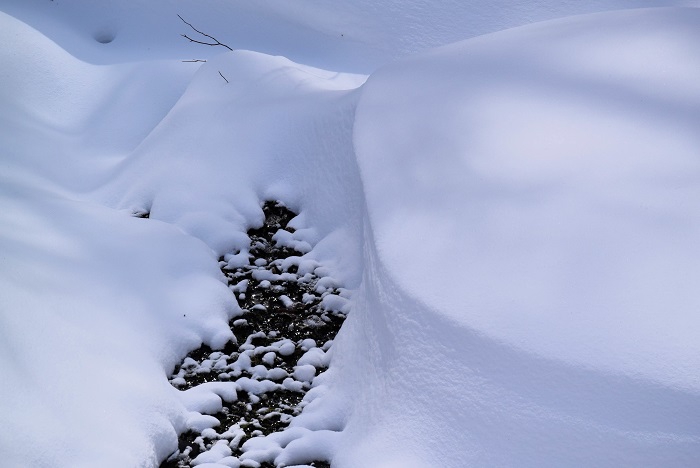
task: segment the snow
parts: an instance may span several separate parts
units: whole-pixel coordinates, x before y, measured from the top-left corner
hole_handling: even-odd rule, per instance
[[[574,15],[621,9],[666,6],[699,6],[698,0],[591,0],[584,2],[553,0],[476,0],[472,1],[386,0],[379,2],[371,0],[334,1],[300,0],[289,2],[259,0],[253,3],[242,0],[157,0],[146,2],[117,3],[107,0],[65,0],[50,2],[27,2],[23,0],[4,0],[2,10],[36,28],[73,55],[88,63],[111,63],[158,58],[208,59],[222,50],[176,41],[178,35],[192,32],[177,18],[178,13],[189,22],[235,49],[255,50],[268,55],[283,55],[296,62],[329,69],[367,73],[392,60],[419,51],[472,37],[539,21]]]
[[[308,341],[294,376],[312,383],[302,412],[285,431],[247,441],[240,462],[222,442],[196,460],[202,466],[251,466],[266,460],[289,466],[323,458],[337,467],[588,466],[690,467],[700,459],[700,356],[698,212],[700,169],[700,13],[698,1],[486,2],[300,1],[112,2],[5,0],[0,7],[0,298],[0,463],[4,466],[156,466],[177,448],[178,432],[215,427],[219,420],[208,415],[242,391],[255,395],[272,388],[301,389],[302,383],[260,366],[259,379],[213,383],[179,392],[166,381],[176,364],[202,343],[218,350],[233,337],[228,323],[241,312],[217,265],[221,256],[232,269],[248,263],[248,228],[262,224],[261,200],[279,199],[300,213],[275,240],[307,254],[283,260],[303,275],[319,274],[318,293],[341,287],[341,295],[323,295],[322,306],[349,313],[334,344]],[[244,351],[233,367],[256,369],[250,357],[294,354],[297,343],[283,339],[268,349]],[[191,32],[178,14],[237,50],[193,45],[177,35]]]
[[[371,373],[364,369],[348,381],[364,378],[360,415],[353,417],[345,430],[352,439],[334,459],[341,466],[352,466],[352,460],[382,452],[388,463],[401,456],[417,460],[419,466],[691,466],[698,457],[698,331],[696,287],[700,278],[698,241],[698,147],[700,56],[687,44],[698,41],[698,10],[641,10],[566,19],[520,28],[453,45],[387,67],[370,76],[356,111],[355,144],[371,226],[363,299],[354,306],[349,322],[373,322],[371,335],[349,324],[336,342],[334,365],[363,341]],[[451,455],[435,447],[461,447]]]
[[[696,390],[700,387],[695,371],[700,362],[696,338],[700,325],[696,315],[700,297],[691,293],[700,276],[696,235],[700,222],[693,200],[698,200],[700,96],[700,54],[686,47],[697,35],[698,10],[640,11],[572,18],[523,28],[454,45],[379,71],[364,88],[356,117],[355,142],[376,246],[384,265],[404,290],[459,322],[500,340],[548,356],[642,376]],[[572,38],[561,36],[576,26],[583,31]],[[513,48],[512,43],[528,38],[527,47]],[[503,77],[504,61],[512,71]]]
[[[179,404],[163,380],[164,372],[187,350],[203,339],[215,346],[227,340],[226,320],[234,311],[225,287],[217,278],[209,249],[172,226],[135,219],[95,205],[62,199],[51,193],[32,193],[3,177],[2,192],[2,351],[2,436],[0,446],[4,466],[89,465],[89,460],[115,459],[127,465],[152,464],[167,454],[175,434],[173,424],[180,424]]]

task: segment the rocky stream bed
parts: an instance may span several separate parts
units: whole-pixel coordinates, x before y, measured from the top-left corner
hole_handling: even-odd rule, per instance
[[[323,266],[302,256],[312,248],[308,244],[294,240],[289,222],[297,215],[281,203],[267,201],[263,207],[265,218],[263,226],[247,231],[251,241],[249,252],[235,252],[220,259],[220,266],[243,312],[229,323],[236,339],[219,351],[203,346],[191,352],[169,378],[172,385],[182,391],[212,382],[236,382],[236,394],[232,401],[224,401],[222,409],[212,415],[220,422],[217,426],[200,429],[192,428],[180,436],[178,449],[162,464],[160,468],[181,468],[212,461],[227,466],[274,467],[274,463],[240,459],[243,444],[248,440],[283,430],[304,408],[303,397],[313,384],[314,379],[328,367],[327,353],[345,318],[348,304],[348,291],[340,287]],[[330,467],[329,460],[307,460],[306,465],[314,467]]]

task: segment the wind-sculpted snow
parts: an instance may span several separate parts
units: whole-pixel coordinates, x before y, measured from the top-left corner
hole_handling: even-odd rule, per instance
[[[367,77],[361,74],[409,53],[506,27],[567,14],[648,3],[640,2],[364,2],[210,2],[210,10],[198,2],[7,2],[0,7],[32,26],[0,12],[0,298],[0,466],[156,466],[177,449],[177,435],[192,427],[207,433],[213,445],[200,461],[252,466],[260,459],[282,466],[310,460],[329,460],[333,468],[508,466],[690,467],[700,459],[699,296],[698,204],[700,103],[700,17],[698,9],[635,10],[564,19],[481,36],[390,64]],[[235,433],[215,442],[214,419],[189,411],[216,412],[235,395],[214,381],[197,391],[181,392],[167,383],[180,361],[203,343],[214,352],[232,345],[230,321],[242,313],[217,264],[222,255],[233,272],[250,264],[248,230],[264,222],[259,200],[284,200],[295,213],[295,231],[281,231],[275,241],[299,251],[298,264],[320,266],[318,277],[335,277],[351,297],[348,316],[310,389],[287,429],[247,441],[238,460],[228,440],[241,442]],[[230,52],[187,43],[177,13],[238,50]],[[264,394],[261,369],[241,382]],[[310,380],[310,362],[297,363],[299,380]]]
[[[72,54],[89,63],[115,63],[157,58],[193,58],[208,59],[224,49],[184,43],[177,40],[180,34],[192,32],[178,19],[177,14],[235,49],[252,50],[271,55],[283,55],[296,62],[332,70],[361,73],[368,73],[393,60],[433,47],[534,22],[581,14],[632,8],[681,6],[700,6],[700,0],[600,0],[578,1],[544,0],[380,0],[301,0],[289,1],[267,0],[152,0],[148,1],[78,0],[45,1],[3,0],[3,10],[39,30]]]
[[[323,263],[342,282],[355,289],[361,275],[361,186],[352,154],[353,91],[366,77],[319,70],[278,57],[243,51],[225,54],[202,65],[177,61],[147,62],[95,66],[79,61],[31,28],[2,13],[0,33],[12,49],[3,49],[4,60],[0,134],[3,141],[0,232],[2,237],[2,313],[3,347],[0,364],[3,373],[0,451],[3,466],[153,466],[177,449],[177,433],[187,429],[188,412],[165,378],[184,355],[201,344],[220,349],[233,336],[227,322],[240,311],[218,268],[217,259],[226,252],[248,249],[246,229],[262,222],[259,198],[283,198],[302,210],[298,218],[303,227],[281,241],[299,249],[315,245],[303,261]],[[330,424],[319,419],[294,431],[308,435],[292,445],[300,446],[324,437],[311,431]],[[281,455],[292,460],[293,451]]]
[[[699,391],[700,381],[692,370],[700,365],[698,340],[700,296],[693,292],[700,277],[700,253],[696,237],[700,218],[693,201],[699,198],[700,51],[688,46],[698,39],[699,11],[691,10],[646,10],[577,18],[531,26],[456,44],[379,71],[364,87],[355,125],[355,143],[370,215],[381,260],[403,288],[456,321],[507,342],[549,356],[649,378]]]
[[[376,249],[369,249],[377,268],[365,267],[366,303],[357,305],[349,321],[364,320],[386,329],[367,340],[378,366],[371,399],[402,402],[367,414],[377,435],[359,437],[352,451],[378,452],[380,446],[398,447],[399,454],[415,450],[422,466],[510,466],[691,466],[700,455],[700,395],[699,366],[700,248],[698,243],[700,183],[700,52],[688,44],[700,42],[700,13],[696,10],[647,10],[576,18],[526,27],[453,45],[382,69],[367,80],[357,109],[354,140]],[[383,421],[398,421],[389,432]]]

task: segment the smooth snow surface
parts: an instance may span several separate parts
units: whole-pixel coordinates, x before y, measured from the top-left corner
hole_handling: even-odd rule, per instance
[[[385,265],[405,291],[457,321],[498,339],[548,356],[645,376],[700,391],[700,345],[698,341],[700,296],[693,293],[700,278],[698,239],[700,218],[695,201],[700,199],[700,49],[688,49],[688,43],[700,39],[698,10],[679,12],[664,10],[581,17],[522,28],[458,44],[388,67],[373,75],[363,91],[355,126],[355,142],[377,248]],[[582,31],[570,38],[562,34],[575,28]],[[527,47],[512,46],[527,41]]]
[[[33,26],[74,55],[90,63],[109,63],[147,58],[207,58],[219,53],[220,49],[184,43],[176,36],[192,32],[177,18],[178,14],[199,28],[235,49],[249,49],[273,55],[283,55],[297,62],[339,71],[369,72],[391,60],[419,51],[480,35],[535,22],[567,16],[626,8],[685,6],[700,6],[700,0],[590,0],[585,2],[554,0],[441,0],[347,0],[343,1],[309,0],[282,1],[276,0],[161,0],[116,2],[111,0],[57,0],[49,1],[3,0],[2,10]]]
[[[0,6],[0,463],[8,467],[156,466],[177,447],[177,434],[194,424],[210,428],[213,418],[190,412],[216,409],[228,395],[216,385],[185,394],[170,386],[166,377],[187,352],[203,343],[220,348],[232,335],[227,323],[240,312],[217,265],[221,255],[235,268],[247,254],[247,228],[262,223],[261,200],[280,199],[300,213],[294,233],[276,240],[308,253],[298,269],[319,267],[352,291],[350,314],[328,354],[311,345],[295,373],[309,379],[316,365],[330,360],[330,369],[315,380],[304,411],[286,431],[247,442],[244,464],[269,456],[286,466],[327,458],[335,467],[693,467],[700,461],[700,295],[700,214],[700,10],[695,8],[623,9],[647,6],[698,6],[697,2],[624,1],[564,2],[297,1],[115,2],[4,0]],[[237,50],[191,44],[177,35],[191,32],[176,13]],[[197,460],[209,466],[239,466],[221,443]]]

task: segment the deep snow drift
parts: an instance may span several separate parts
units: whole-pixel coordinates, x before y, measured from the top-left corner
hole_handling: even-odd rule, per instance
[[[384,446],[402,446],[402,452],[425,450],[420,466],[459,466],[457,453],[445,456],[438,446],[460,447],[463,466],[692,466],[700,455],[698,308],[700,201],[700,50],[688,46],[699,39],[700,10],[647,10],[574,18],[521,28],[452,45],[381,70],[367,80],[356,113],[355,144],[374,241],[368,254],[378,266],[366,268],[364,303],[349,317],[388,328],[367,343],[380,357],[381,373],[370,387],[387,389],[373,398],[397,402],[395,410],[380,410],[392,426],[376,425],[379,435],[362,436],[355,442],[372,454]],[[420,429],[427,419],[436,425]]]
[[[330,368],[289,430],[251,443],[248,460],[273,449],[279,464],[297,463],[300,453],[321,454],[338,467],[589,466],[690,467],[700,459],[699,303],[700,265],[698,202],[700,175],[700,10],[679,8],[632,10],[566,18],[490,34],[432,50],[426,48],[539,20],[612,8],[653,5],[659,2],[544,2],[472,3],[388,2],[298,3],[195,2],[6,2],[0,8],[0,119],[0,334],[0,454],[3,466],[155,466],[176,448],[177,433],[187,429],[191,397],[170,387],[166,377],[185,353],[203,343],[220,348],[232,335],[226,322],[240,312],[216,264],[219,256],[247,248],[246,228],[262,223],[261,199],[280,199],[302,214],[294,240],[316,246],[309,255],[354,292],[351,312],[334,345]],[[175,12],[239,50],[232,52],[190,44],[176,35],[188,31]],[[418,51],[422,54],[379,68],[382,64]],[[181,63],[181,59],[206,58],[206,63]],[[150,220],[132,216],[148,210]]]

